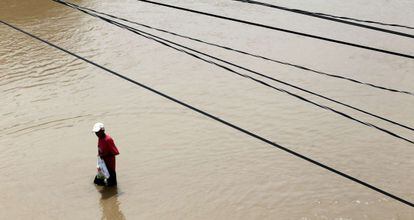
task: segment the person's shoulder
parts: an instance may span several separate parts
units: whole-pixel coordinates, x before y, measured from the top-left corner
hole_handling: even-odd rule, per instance
[[[105,139],[107,141],[113,141],[112,137],[108,134],[106,134]]]

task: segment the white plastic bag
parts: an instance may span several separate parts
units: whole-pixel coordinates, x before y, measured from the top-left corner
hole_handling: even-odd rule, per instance
[[[110,176],[109,172],[104,161],[104,160],[99,157],[98,156],[97,163],[97,178],[100,179],[108,179]]]

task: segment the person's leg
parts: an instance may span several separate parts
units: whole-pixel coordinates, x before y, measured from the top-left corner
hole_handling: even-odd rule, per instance
[[[107,180],[107,186],[115,186],[117,185],[117,181],[116,172],[117,171],[108,169],[110,176]]]

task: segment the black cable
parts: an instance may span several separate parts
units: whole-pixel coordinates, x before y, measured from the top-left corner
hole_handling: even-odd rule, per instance
[[[341,16],[332,15],[328,14],[320,13],[316,13],[314,14],[319,14],[325,16],[330,17],[347,20],[351,20],[353,21],[367,23],[379,25],[394,27],[404,28],[413,30],[414,28],[414,27],[406,25],[397,24],[393,23],[387,23],[375,21],[369,20],[365,20],[353,18]]]
[[[256,82],[281,92],[285,93],[301,100],[307,102],[323,109],[331,111],[344,117],[350,119],[366,126],[374,128],[387,134],[410,143],[414,145],[414,142],[390,131],[367,122],[362,121],[344,113],[323,105],[317,103],[298,95],[282,89],[273,86],[265,82],[244,74],[242,74],[232,69],[219,64],[209,60],[207,60],[196,55],[170,45],[167,43],[173,44],[180,47],[203,55],[237,67],[243,68],[220,59],[212,56],[175,43],[167,40],[133,28],[109,19],[97,15],[76,7],[70,3],[59,2],[67,6],[103,20],[119,27],[130,31],[146,38],[153,40],[166,46],[187,54],[191,56],[224,69],[238,75],[252,80]],[[275,80],[284,84],[289,85],[289,84],[283,82],[275,79]],[[262,74],[256,72],[252,72],[261,76]],[[148,37],[148,35],[152,37]]]
[[[75,57],[101,69],[115,76],[120,78],[149,91],[196,112],[245,134],[256,139],[261,141],[295,156],[307,161],[313,164],[343,177],[373,190],[384,195],[394,199],[398,201],[411,207],[414,207],[414,203],[410,202],[409,201],[395,195],[354,177],[342,172],[322,163],[294,151],[288,148],[282,146],[272,141],[224,120],[220,118],[202,110],[191,105],[183,102],[173,97],[159,91],[139,82],[125,76],[87,59],[83,57],[58,46],[40,38],[19,28],[0,20],[0,24],[1,23],[13,29],[25,34],[46,44],[57,49]]]
[[[325,37],[295,31],[276,27],[267,25],[234,18],[209,13],[195,10],[181,7],[162,3],[145,0],[136,0],[143,2],[171,8],[175,9],[203,15],[209,16],[241,23],[269,29],[297,35],[311,38],[335,43],[364,49],[378,52],[407,58],[414,59],[414,55],[406,54],[378,48],[376,48],[359,44],[343,41]]]
[[[272,62],[293,67],[299,69],[330,77],[338,79],[344,80],[363,85],[369,86],[374,88],[383,90],[391,92],[406,94],[410,95],[414,95],[414,93],[412,92],[395,89],[360,81],[355,79],[339,75],[332,74],[313,69],[303,66],[286,62],[285,61],[277,60],[259,55],[232,48],[214,43],[209,42],[199,39],[179,34],[166,30],[154,27],[134,21],[112,15],[89,8],[66,2],[67,3],[79,8],[91,11],[97,14],[99,14],[113,18],[119,20],[134,24],[147,28],[165,33],[182,38],[191,40],[212,46],[239,53]]]
[[[414,132],[414,128],[413,128],[391,120],[360,109],[350,105],[343,103],[322,95],[313,92],[277,79],[243,67],[210,55],[176,43],[165,39],[131,27],[123,24],[86,11],[83,9],[79,8],[74,4],[57,0],[53,0],[59,3],[80,11],[84,13],[100,19],[124,29],[126,29],[141,36],[157,41],[157,42],[174,49],[185,53],[196,58],[217,66],[243,77],[248,78],[266,86],[267,86],[295,97],[301,100],[312,104],[327,110],[329,110],[342,116],[357,122],[376,129],[395,137],[401,139],[410,143],[414,145],[413,141],[403,137],[390,131],[367,122],[362,121],[351,116],[326,106],[318,104],[303,97],[289,92],[285,90],[274,87],[264,82],[257,79],[244,74],[242,74],[222,65],[216,63],[202,58],[198,56],[174,47],[165,43],[166,42],[205,56],[219,61],[236,67],[252,73],[294,88],[308,93],[358,111],[377,118],[399,126],[410,130]],[[162,42],[153,38],[161,39]],[[147,35],[151,36],[152,37],[147,37]]]
[[[241,2],[268,7],[280,10],[291,12],[323,19],[328,20],[335,22],[343,23],[349,25],[356,26],[373,30],[401,36],[410,38],[414,38],[414,35],[406,33],[391,30],[363,24],[352,22],[346,20],[350,20],[349,18],[345,20],[336,16],[324,14],[322,13],[311,12],[303,10],[284,7],[268,3],[251,0],[231,0],[234,1]],[[355,20],[357,19],[352,19]]]

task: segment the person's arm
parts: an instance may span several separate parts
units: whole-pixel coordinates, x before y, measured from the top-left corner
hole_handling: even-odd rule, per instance
[[[104,146],[100,146],[99,151],[98,150],[99,155],[101,158],[106,156],[110,155],[110,152],[109,152],[107,143],[106,143],[104,144],[102,145]]]
[[[112,138],[111,137],[108,141],[108,150],[111,155],[118,155],[119,153],[119,152]]]

